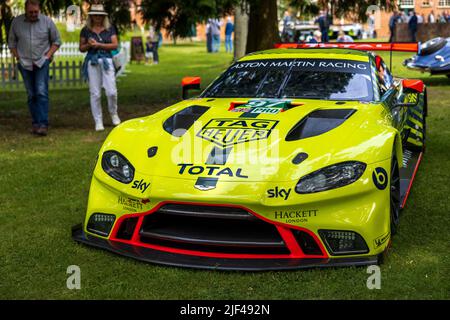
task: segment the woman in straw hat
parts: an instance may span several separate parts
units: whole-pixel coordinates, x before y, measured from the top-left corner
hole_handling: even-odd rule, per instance
[[[116,31],[111,25],[107,14],[102,4],[93,4],[90,8],[86,25],[81,31],[80,38],[80,51],[87,53],[83,66],[83,74],[89,82],[91,110],[95,123],[95,131],[104,131],[101,101],[102,87],[105,89],[108,103],[108,108],[112,121],[113,125],[117,125],[121,122],[118,115],[116,79],[115,78],[115,71],[112,59],[112,51],[118,48],[118,41]]]

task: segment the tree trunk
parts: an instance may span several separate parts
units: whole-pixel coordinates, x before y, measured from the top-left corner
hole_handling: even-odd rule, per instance
[[[12,21],[13,18],[11,9],[6,2],[4,2],[0,4],[0,55],[2,54],[3,48],[3,44],[6,44],[8,41],[8,37],[9,31]]]
[[[234,26],[235,24],[234,33],[234,60],[236,61],[245,55],[246,51],[246,47],[248,31],[248,23],[249,19],[248,15],[246,11],[246,7],[245,3],[236,6],[235,11],[235,15]]]
[[[277,0],[254,0],[250,2],[249,24],[247,42],[246,53],[274,48],[274,43],[280,42],[280,38],[278,29]]]

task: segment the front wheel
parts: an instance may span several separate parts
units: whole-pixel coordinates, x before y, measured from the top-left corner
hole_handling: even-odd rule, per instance
[[[395,150],[394,148],[393,153],[391,160],[390,187],[390,223],[391,235],[396,234],[398,229],[400,212],[400,180],[399,167],[396,155],[395,154]]]

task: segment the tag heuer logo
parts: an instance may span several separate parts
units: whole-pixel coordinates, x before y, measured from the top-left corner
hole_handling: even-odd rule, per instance
[[[222,118],[220,119],[212,119],[198,132],[197,136],[214,143],[221,147],[226,148],[238,143],[242,143],[254,140],[259,140],[268,138],[271,132],[277,125],[279,121],[271,120],[267,120],[247,119],[243,118],[235,119]]]

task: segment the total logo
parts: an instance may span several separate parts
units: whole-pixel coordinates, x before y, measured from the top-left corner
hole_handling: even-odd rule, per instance
[[[242,174],[242,168],[238,168],[234,170],[228,167],[223,168],[219,166],[205,166],[189,164],[184,163],[176,165],[180,167],[179,172],[180,175],[186,173],[190,175],[203,175],[220,177],[221,176],[225,176],[241,178],[247,179],[249,176]]]
[[[150,183],[146,183],[142,178],[139,182],[138,180],[133,181],[133,185],[132,188],[135,189],[140,190],[142,194],[143,193],[144,193],[150,185]]]
[[[275,187],[274,189],[270,189],[267,191],[268,195],[268,198],[280,198],[280,197],[286,200],[288,199],[291,192],[292,188],[286,189]]]

